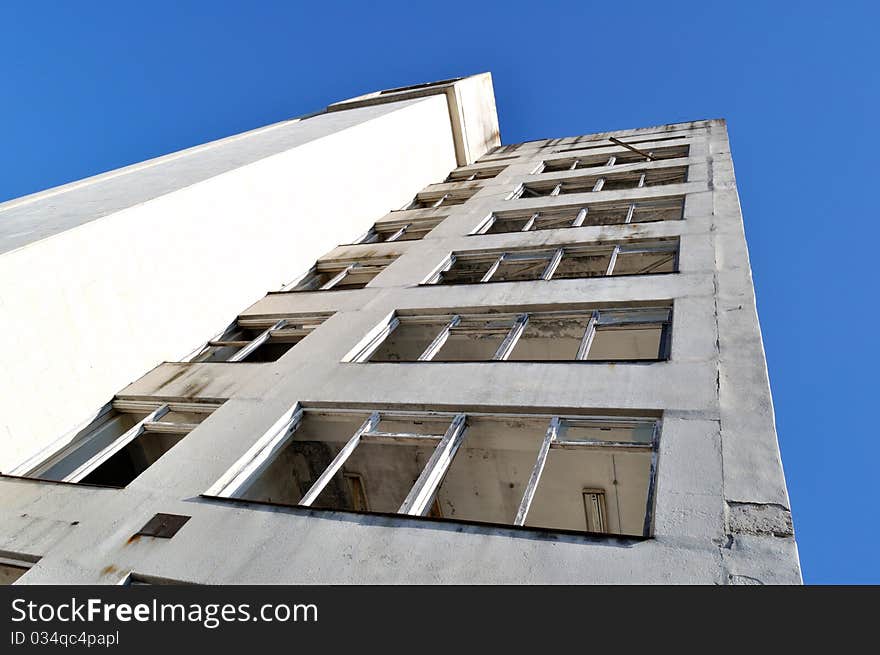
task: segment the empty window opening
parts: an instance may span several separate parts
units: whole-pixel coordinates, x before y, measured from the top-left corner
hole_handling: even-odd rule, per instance
[[[678,270],[678,239],[672,240],[640,241],[592,246],[563,246],[553,249],[525,249],[513,251],[491,251],[476,253],[453,253],[422,283],[447,285],[510,281],[556,280],[560,279],[670,273]]]
[[[462,204],[468,200],[481,189],[478,185],[459,188],[451,188],[440,190],[424,191],[419,193],[403,210],[420,209],[425,209],[452,206]]]
[[[545,161],[535,173],[559,172],[589,168],[618,166],[628,164],[645,162],[646,158],[634,152],[625,151],[599,155],[587,155],[580,157],[570,157]],[[645,150],[647,154],[654,160],[659,160],[688,157],[689,146],[685,145]]]
[[[610,172],[604,175],[598,175],[533,182],[521,185],[512,195],[510,199],[534,197],[554,196],[563,194],[595,192],[613,190],[625,190],[662,185],[683,183],[687,181],[687,167],[638,170],[619,173]]]
[[[356,261],[318,261],[310,271],[297,280],[283,287],[282,291],[286,292],[290,291],[294,292],[361,289],[365,287],[395,259],[397,255],[389,257],[379,258],[367,258]]]
[[[572,252],[561,261],[554,274],[554,279],[562,279],[592,277],[601,277],[606,275],[610,260],[611,253],[607,251],[593,251],[587,250],[580,252]]]
[[[154,401],[134,401],[116,400],[106,406],[88,425],[62,440],[64,444],[45,457],[39,455],[13,470],[12,475],[48,480],[124,487],[157,461],[220,406],[215,403],[169,403]]]
[[[441,216],[432,218],[407,221],[389,221],[377,223],[365,234],[354,243],[360,244],[369,243],[378,243],[398,241],[410,241],[419,240],[423,238],[446,218]]]
[[[449,174],[445,180],[446,183],[479,180],[490,179],[494,178],[506,168],[506,166],[499,166],[497,167],[466,167],[454,170]]]
[[[492,214],[478,225],[472,234],[490,234],[531,231],[589,226],[640,223],[683,219],[684,197],[658,199],[610,203],[601,203],[521,211],[497,212]]]
[[[379,326],[349,354],[345,361],[364,362],[558,361],[607,361],[640,362],[667,360],[671,338],[671,307],[660,307],[620,308],[480,314],[459,313],[450,315],[393,315]]]
[[[376,512],[615,535],[650,536],[659,425],[655,419],[426,411],[313,409],[296,407],[259,440],[205,495],[330,510]]]
[[[426,420],[406,425],[405,434],[398,422],[388,415],[328,414],[308,412],[300,417],[287,444],[265,471],[239,492],[236,497],[257,501],[294,505],[302,504],[317,508],[395,513],[400,507],[449,424],[449,420],[435,421]]]
[[[208,342],[190,361],[202,363],[219,362],[274,362],[301,341],[328,318],[331,314],[310,314],[268,318],[256,317],[241,317],[224,332]]]

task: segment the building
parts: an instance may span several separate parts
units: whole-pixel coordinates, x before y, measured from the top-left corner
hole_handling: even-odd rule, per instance
[[[0,205],[1,320],[13,344],[5,350],[0,539],[4,575],[21,583],[718,583],[798,583],[801,579],[725,121],[709,120],[500,146],[490,75],[483,75],[369,94],[296,119]]]

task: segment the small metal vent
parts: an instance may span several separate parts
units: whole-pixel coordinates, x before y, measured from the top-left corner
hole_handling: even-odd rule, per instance
[[[136,535],[170,539],[176,534],[191,517],[182,515],[157,513],[136,533]]]

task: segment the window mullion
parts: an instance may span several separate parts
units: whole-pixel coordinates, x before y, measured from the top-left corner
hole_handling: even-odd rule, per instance
[[[420,356],[417,361],[429,361],[433,359],[442,347],[448,338],[451,330],[459,324],[461,319],[459,315],[452,316],[452,318]]]
[[[532,214],[532,215],[521,230],[521,231],[525,232],[531,230],[540,214],[540,212],[536,212]]]
[[[364,432],[371,431],[378,425],[380,418],[379,412],[373,412],[369,418],[365,421],[322,473],[305,495],[304,494],[298,504],[302,506],[310,506],[316,499],[354,451],[358,445]]]
[[[406,232],[409,227],[411,227],[412,223],[408,223],[402,227],[392,234],[385,242],[390,242],[395,241],[402,237]]]
[[[369,341],[351,360],[354,362],[366,362],[390,334],[400,325],[400,321],[397,316],[393,316],[376,336]]]
[[[266,342],[270,337],[272,331],[282,329],[287,323],[287,319],[281,319],[272,326],[261,333],[247,345],[236,352],[226,361],[231,362],[239,362],[243,360]]]
[[[551,257],[545,269],[542,274],[540,279],[546,280],[550,280],[558,267],[564,253],[564,248],[558,248]]]
[[[496,260],[483,276],[479,282],[486,282],[490,281],[492,277],[497,271],[499,267],[504,260],[507,256],[507,253],[502,253]]]
[[[613,249],[610,256],[608,266],[605,275],[610,277],[613,273],[614,267],[621,249],[619,245],[615,245]]]
[[[503,361],[507,360],[515,347],[525,328],[528,322],[529,317],[529,313],[523,313],[518,316],[492,358],[493,361]]]
[[[538,485],[544,469],[551,445],[558,437],[560,426],[560,418],[554,416],[551,420],[540,449],[538,455],[519,506],[516,517],[514,521],[514,525],[520,526],[524,525]]]
[[[430,276],[426,283],[427,284],[436,284],[440,281],[442,274],[450,270],[456,263],[457,259],[454,253],[449,256],[449,257],[446,263],[441,266],[435,273]]]
[[[427,510],[436,493],[464,438],[466,431],[466,414],[457,414],[439,443],[398,511],[401,514],[417,516],[423,516]]]
[[[113,442],[82,464],[62,479],[66,482],[80,482],[91,473],[144,432],[144,423],[155,422],[170,411],[168,403],[163,403]]]
[[[240,461],[246,462],[243,466],[233,468],[234,472],[228,478],[224,477],[208,490],[207,495],[216,495],[225,497],[236,498],[267,468],[272,464],[275,456],[288,445],[290,439],[298,428],[303,416],[303,409],[298,403],[287,415],[282,417],[260,440],[257,447],[243,456]]]
[[[478,230],[476,234],[486,234],[488,231],[494,224],[497,220],[497,218],[493,213],[481,228]]]
[[[323,285],[319,287],[319,290],[327,290],[331,289],[345,278],[358,264],[350,264],[327,282]]]
[[[586,360],[589,354],[589,351],[595,336],[596,328],[600,318],[600,314],[598,310],[594,310],[587,324],[576,355],[576,360]]]

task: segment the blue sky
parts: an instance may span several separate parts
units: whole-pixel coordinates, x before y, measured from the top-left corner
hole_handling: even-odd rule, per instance
[[[877,131],[880,53],[876,31],[880,16],[877,3],[655,2],[351,2],[49,2],[21,0],[0,5],[0,131],[0,201],[321,108],[331,102],[373,90],[492,70],[505,143],[713,117],[727,118],[744,215],[780,437],[806,582],[880,583],[877,471],[880,448],[870,411],[876,406],[877,322],[878,208],[873,193],[880,182],[880,142]]]

